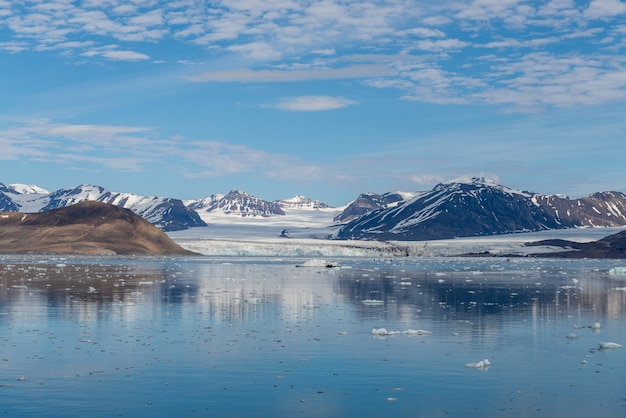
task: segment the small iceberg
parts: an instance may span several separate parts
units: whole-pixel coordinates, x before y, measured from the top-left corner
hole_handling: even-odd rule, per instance
[[[477,362],[467,363],[465,365],[466,368],[473,368],[477,369],[486,370],[491,366],[491,362],[487,359],[484,359]]]
[[[598,330],[602,327],[600,322],[598,321],[596,321],[589,327],[594,330]]]
[[[376,328],[372,329],[371,334],[375,336],[391,336],[400,335],[401,333],[400,331],[396,331],[388,330],[385,328]]]
[[[417,329],[419,330],[408,329],[410,330],[403,331],[403,335],[404,334],[411,336],[415,336],[426,335],[432,334],[432,332],[425,330]]]
[[[385,328],[373,328],[371,332],[373,336],[383,337],[401,335],[401,334],[409,336],[414,336],[429,335],[433,333],[426,330],[416,329],[410,329],[403,331],[388,330]]]
[[[375,306],[384,305],[384,301],[383,300],[371,299],[366,299],[362,301],[362,304],[367,305],[371,305]]]
[[[340,267],[342,266],[338,263],[334,262],[327,262],[326,260],[320,259],[311,259],[302,264],[296,265],[296,267],[318,267],[331,268]]]
[[[612,268],[607,272],[611,275],[626,275],[626,267],[615,267],[613,268]]]
[[[599,349],[602,350],[606,350],[619,349],[625,347],[622,345],[617,343],[611,342],[599,342]]]
[[[389,331],[385,328],[373,328],[371,332],[372,336],[379,336],[383,337],[399,335],[402,333],[399,331]]]

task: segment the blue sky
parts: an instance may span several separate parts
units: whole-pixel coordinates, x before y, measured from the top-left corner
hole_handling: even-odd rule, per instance
[[[626,191],[626,4],[618,0],[564,0],[542,1],[500,0],[437,1],[257,0],[235,1],[164,0],[0,1],[0,182],[36,184],[51,190],[90,182],[114,191],[192,199],[238,188],[268,200],[303,194],[336,206],[348,202],[362,192],[410,191],[427,190],[440,182],[467,175],[487,176],[510,187],[547,194],[564,193],[576,198],[601,190]]]

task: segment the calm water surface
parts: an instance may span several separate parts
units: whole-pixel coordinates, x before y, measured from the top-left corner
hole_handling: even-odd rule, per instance
[[[626,349],[598,350],[598,342],[609,341],[626,345],[626,275],[611,275],[608,270],[626,262],[589,260],[459,259],[338,260],[342,268],[296,268],[304,260],[188,258],[109,258],[2,256],[0,260],[0,414],[7,416],[77,417],[90,416],[181,416],[257,417],[278,416],[399,416],[414,417],[465,416],[626,417]],[[431,334],[383,336],[371,335],[376,327],[390,331],[427,330]],[[465,368],[465,364],[488,358],[492,365],[485,369]],[[588,327],[597,320],[603,326],[597,331]]]

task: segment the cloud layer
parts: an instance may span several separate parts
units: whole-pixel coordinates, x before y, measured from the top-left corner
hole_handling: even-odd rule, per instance
[[[195,82],[278,82],[351,78],[362,79],[373,88],[396,89],[401,98],[429,103],[484,104],[502,106],[515,111],[536,111],[549,106],[563,107],[611,102],[626,99],[626,23],[626,3],[618,0],[593,0],[589,1],[471,0],[428,2],[392,0],[362,1],[317,0],[313,1],[280,0],[218,1],[208,3],[191,0],[94,1],[30,0],[15,2],[0,0],[0,53],[14,54],[29,51],[54,51],[68,60],[100,60],[142,62],[174,61],[169,49],[152,47],[163,42],[176,42],[202,48],[208,57],[241,57],[248,64],[224,70],[200,72],[187,78]]]

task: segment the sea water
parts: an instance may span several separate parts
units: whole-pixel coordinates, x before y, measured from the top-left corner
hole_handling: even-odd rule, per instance
[[[110,416],[219,417],[457,416],[626,417],[626,348],[600,349],[600,341],[626,345],[626,274],[625,263],[613,260],[559,260],[515,258],[409,258],[381,259],[349,258],[332,260],[333,268],[292,258],[217,258],[1,256],[0,261],[0,415],[56,417]],[[491,366],[475,367],[486,358]]]

